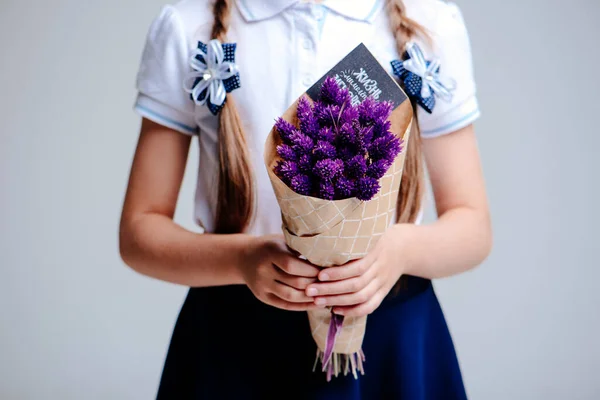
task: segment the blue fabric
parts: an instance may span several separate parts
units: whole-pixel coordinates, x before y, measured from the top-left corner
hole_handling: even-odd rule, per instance
[[[399,77],[408,96],[419,104],[427,113],[432,114],[436,101],[433,91],[429,97],[425,98],[421,97],[421,92],[423,81],[421,77],[405,69],[403,65],[403,61],[397,60],[393,60],[391,64],[394,74]],[[405,55],[406,59],[410,59],[409,55]],[[429,66],[430,62],[428,60],[427,65]],[[439,69],[435,72],[439,72]]]
[[[163,373],[157,399],[236,399],[368,400],[391,399],[416,400],[457,400],[466,399],[459,367],[450,335],[440,307],[430,282],[413,277],[399,295],[386,299],[379,309],[369,317],[363,348],[366,355],[365,375],[356,380],[352,376],[334,378],[330,383],[326,382],[324,372],[312,372],[316,348],[310,332],[306,313],[286,312],[261,304],[245,286],[191,289],[178,318]]]
[[[237,74],[227,79],[223,80],[224,87],[226,92],[229,93],[232,91],[241,87],[240,73]],[[237,43],[224,43],[222,46],[224,54],[224,61],[229,62],[235,62],[235,52],[237,47]],[[217,115],[219,111],[223,108],[224,104],[218,105],[213,104],[209,101],[206,102],[207,106],[213,115]],[[197,100],[202,101],[208,95],[208,90],[203,90],[198,96]],[[207,52],[207,45],[204,43],[199,41],[197,47],[205,53]],[[206,63],[204,56],[198,53],[195,58],[202,63]],[[197,78],[194,82],[193,87],[194,87],[203,79]],[[194,100],[193,95],[189,94],[192,101]]]

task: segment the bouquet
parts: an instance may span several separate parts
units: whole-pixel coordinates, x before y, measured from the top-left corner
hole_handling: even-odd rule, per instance
[[[296,101],[276,122],[267,140],[265,151],[265,162],[274,191],[281,209],[285,240],[289,247],[311,263],[324,268],[364,257],[390,225],[395,214],[404,161],[404,156],[412,119],[412,109],[403,91],[378,63],[362,43]],[[367,318],[345,318],[324,309],[308,312],[312,335],[317,345],[317,358],[329,381],[333,375],[364,372],[363,364],[365,357],[361,349]]]

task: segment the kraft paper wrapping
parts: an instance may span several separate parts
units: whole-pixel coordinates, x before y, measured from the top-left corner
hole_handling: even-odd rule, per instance
[[[384,177],[380,179],[381,190],[372,200],[364,202],[355,198],[333,201],[320,199],[295,193],[272,171],[279,159],[276,148],[282,142],[278,133],[274,127],[268,137],[265,148],[265,162],[272,185],[280,207],[283,221],[283,232],[288,246],[303,256],[314,265],[325,267],[344,264],[349,261],[362,258],[371,250],[392,222],[396,209],[404,162],[413,116],[410,101],[404,101],[390,115],[391,131],[404,141],[402,150]],[[360,352],[366,327],[366,317],[357,318],[346,317],[333,349],[334,353],[349,354]],[[330,309],[323,309],[308,312],[312,335],[320,350],[324,352],[331,315]],[[297,126],[297,101],[281,117]]]

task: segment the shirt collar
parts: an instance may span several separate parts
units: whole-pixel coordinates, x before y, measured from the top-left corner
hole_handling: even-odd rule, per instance
[[[383,4],[385,0],[324,0],[321,5],[337,13],[352,19],[362,21],[372,22]],[[237,4],[240,11],[244,18],[249,22],[258,21],[270,18],[282,12],[286,9],[302,1],[298,0],[237,0]]]

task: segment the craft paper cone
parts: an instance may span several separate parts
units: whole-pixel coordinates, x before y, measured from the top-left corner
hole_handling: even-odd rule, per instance
[[[344,264],[349,261],[362,258],[371,250],[392,222],[396,209],[406,150],[411,128],[412,108],[409,102],[404,102],[391,114],[392,132],[404,140],[403,149],[384,177],[380,179],[381,188],[379,192],[372,200],[364,202],[355,198],[333,201],[300,195],[291,190],[272,170],[280,159],[275,148],[281,141],[275,128],[270,132],[265,149],[265,162],[282,214],[284,235],[288,246],[306,258],[312,264],[324,267]],[[336,342],[334,353],[354,353],[360,350],[366,324],[366,318],[358,319],[349,318],[344,321],[344,327]],[[313,335],[320,349],[324,350],[330,318],[329,309],[308,312]],[[297,100],[283,115],[284,119],[296,124]]]
[[[373,247],[391,224],[395,215],[405,156],[412,123],[412,108],[409,101],[403,101],[397,104],[390,117],[391,131],[404,142],[402,151],[387,172],[380,180],[381,190],[369,201],[361,201],[355,198],[331,201],[298,194],[291,190],[274,172],[274,167],[280,159],[276,149],[281,142],[281,138],[274,127],[270,133],[265,146],[265,162],[271,182],[281,210],[285,240],[289,247],[303,256],[314,265],[325,267],[344,264],[349,261],[363,258]],[[362,369],[362,354],[361,350],[366,324],[366,317],[344,319],[342,328],[335,340],[334,350],[335,374],[343,369],[345,373]],[[331,311],[326,309],[307,312],[313,337],[321,353],[325,352],[331,319]],[[297,112],[298,99],[281,117],[298,127]],[[391,78],[387,76],[398,91],[403,92]],[[311,101],[311,96],[303,94]]]

